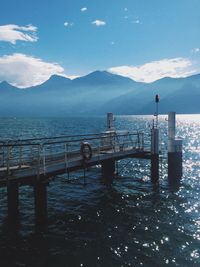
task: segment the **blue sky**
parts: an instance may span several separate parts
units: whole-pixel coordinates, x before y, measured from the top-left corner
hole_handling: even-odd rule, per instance
[[[55,73],[71,77],[83,75],[96,70],[106,70],[130,77],[136,80],[149,82],[165,76],[178,77],[185,76],[200,72],[200,0],[194,0],[77,0],[71,1],[65,0],[50,1],[44,0],[40,1],[36,0],[1,0],[0,30],[0,81],[5,80],[20,87],[24,87],[41,83],[51,75]]]

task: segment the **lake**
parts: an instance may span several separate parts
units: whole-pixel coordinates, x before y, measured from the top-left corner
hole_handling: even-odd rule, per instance
[[[160,116],[159,120],[161,149],[163,154],[160,166],[160,182],[158,187],[152,186],[150,179],[150,165],[148,160],[141,160],[135,159],[119,161],[119,175],[113,182],[112,186],[107,186],[102,182],[100,168],[92,168],[87,173],[87,185],[84,187],[83,173],[79,172],[54,177],[48,187],[48,201],[49,225],[47,233],[40,234],[34,233],[33,191],[30,186],[20,187],[20,227],[17,233],[11,234],[6,226],[6,189],[0,189],[0,263],[2,267],[13,266],[49,267],[102,266],[108,267],[129,266],[200,266],[200,119],[200,115],[177,115],[177,136],[184,139],[183,158],[183,177],[180,188],[175,191],[169,187],[167,179],[166,144],[167,136],[167,125],[166,116]],[[57,136],[71,134],[97,133],[106,129],[106,117],[93,117],[89,118],[83,117],[65,118],[0,118],[0,140],[7,139]],[[117,129],[127,129],[131,131],[145,131],[148,140],[153,116],[116,116],[115,125]]]

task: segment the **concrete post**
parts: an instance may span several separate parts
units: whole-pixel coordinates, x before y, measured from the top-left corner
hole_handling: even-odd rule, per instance
[[[169,112],[168,115],[168,140],[173,140],[175,139],[176,129],[176,113],[174,112]]]
[[[48,223],[47,203],[47,185],[45,182],[37,181],[35,185],[34,186],[34,191],[35,209],[35,222],[36,230],[41,231],[46,230]]]
[[[113,113],[107,113],[107,130],[109,130],[109,131],[114,129],[114,125],[113,124],[114,120]]]
[[[151,133],[151,179],[152,183],[157,183],[159,179],[159,130],[156,128],[152,128]]]
[[[170,185],[178,185],[180,182],[182,175],[182,140],[180,139],[175,139],[176,127],[176,116],[175,112],[169,112],[168,115],[168,180]]]

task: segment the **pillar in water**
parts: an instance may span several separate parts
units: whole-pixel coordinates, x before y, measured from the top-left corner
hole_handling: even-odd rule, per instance
[[[180,181],[182,177],[182,140],[181,140],[175,139],[177,140],[170,141],[168,153],[168,178],[170,185],[179,185]]]
[[[35,207],[35,222],[36,230],[41,231],[46,230],[48,221],[47,206],[47,185],[45,182],[37,181],[35,185],[34,184],[34,189]]]
[[[107,113],[107,130],[113,130],[114,128],[114,124],[113,126],[114,120],[113,113]]]
[[[102,164],[102,172],[103,178],[104,178],[106,182],[112,182],[115,172],[115,161],[113,159],[110,159],[102,161],[101,166]]]
[[[152,128],[151,133],[151,179],[152,183],[157,183],[159,179],[159,130],[156,128]]]
[[[19,212],[18,208],[19,204],[19,192],[18,183],[17,183],[13,181],[9,181],[7,187],[7,194],[8,212],[8,219],[9,227],[13,228],[17,227],[18,222],[19,218]]]
[[[176,132],[176,113],[174,112],[169,112],[168,115],[168,178],[170,185],[178,185],[182,176],[182,141],[181,139],[177,139],[175,138]]]

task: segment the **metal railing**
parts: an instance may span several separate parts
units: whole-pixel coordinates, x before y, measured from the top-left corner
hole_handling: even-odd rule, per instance
[[[145,149],[144,134],[140,132],[135,133],[127,132],[107,132],[98,134],[72,135],[55,137],[18,140],[8,140],[0,142],[0,177],[4,176],[11,177],[16,171],[33,168],[38,175],[46,173],[46,166],[49,166],[58,162],[64,162],[67,168],[70,161],[81,159],[80,147],[83,142],[87,142],[90,144],[94,156],[100,155],[107,152],[112,153],[123,151],[131,150],[144,151]]]

